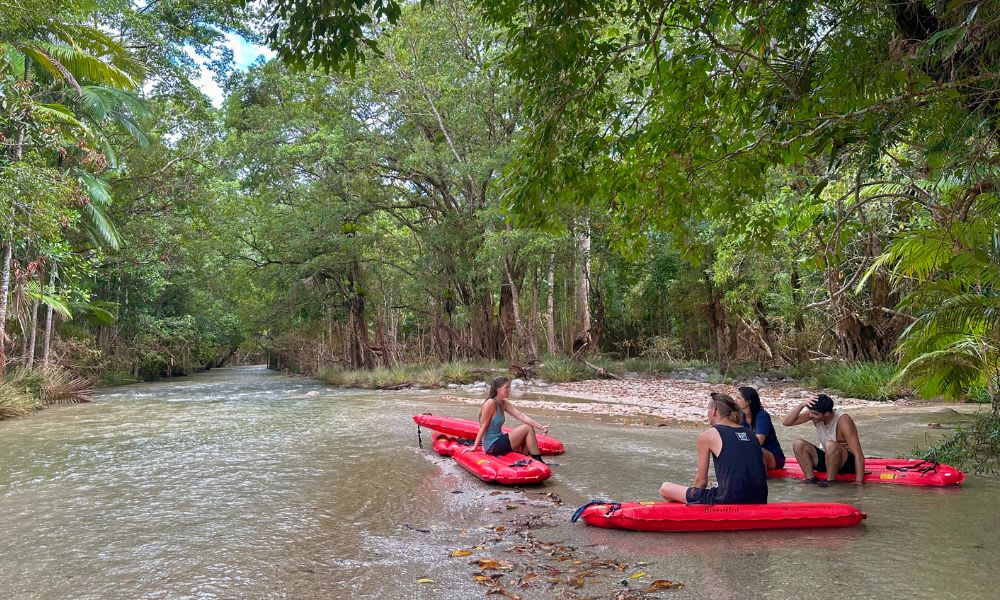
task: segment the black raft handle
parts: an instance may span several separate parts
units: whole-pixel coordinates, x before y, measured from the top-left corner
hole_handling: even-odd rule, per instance
[[[577,522],[587,508],[596,505],[606,505],[609,507],[604,516],[609,516],[621,507],[621,503],[617,502],[597,499],[593,499],[581,506],[576,510],[571,518],[571,522],[573,523]]]

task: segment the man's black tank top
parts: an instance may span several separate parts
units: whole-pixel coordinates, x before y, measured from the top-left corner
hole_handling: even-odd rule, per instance
[[[713,456],[718,489],[715,496],[715,502],[719,504],[763,504],[767,502],[766,472],[763,461],[761,447],[755,434],[748,427],[730,427],[723,425],[713,425],[722,438],[722,448],[719,456]]]

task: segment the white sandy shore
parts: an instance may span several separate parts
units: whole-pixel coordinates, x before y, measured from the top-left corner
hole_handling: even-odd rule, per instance
[[[736,397],[736,386],[667,378],[651,379],[611,380],[593,380],[553,385],[543,388],[527,385],[514,391],[512,396],[519,407],[530,409],[544,409],[632,418],[655,417],[674,421],[704,423],[706,405],[710,392],[721,392]],[[818,392],[808,390],[786,383],[771,382],[757,388],[765,408],[778,420],[798,403],[814,398]],[[829,393],[838,408],[886,407],[888,403],[841,397]],[[483,402],[481,397],[448,396],[449,400],[471,404]]]

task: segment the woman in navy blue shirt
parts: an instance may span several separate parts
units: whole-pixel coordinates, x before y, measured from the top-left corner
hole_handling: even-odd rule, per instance
[[[761,402],[757,390],[751,387],[740,387],[736,401],[743,413],[742,424],[750,428],[757,436],[762,448],[765,467],[769,469],[779,469],[783,467],[786,460],[775,432],[770,414],[762,408]]]

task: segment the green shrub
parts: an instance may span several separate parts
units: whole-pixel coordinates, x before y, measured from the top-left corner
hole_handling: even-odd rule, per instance
[[[14,371],[8,378],[0,382],[0,419],[4,419],[25,416],[42,407],[43,381],[36,373],[27,373],[23,371]]]
[[[544,380],[553,383],[562,383],[581,380],[590,377],[589,372],[581,365],[567,358],[561,357],[548,357],[543,361],[539,367],[538,372],[539,377]]]
[[[446,369],[436,365],[432,365],[415,370],[413,377],[413,382],[421,386],[435,388],[444,386],[448,381],[446,374]]]
[[[477,379],[472,370],[471,365],[465,361],[456,361],[444,364],[442,368],[442,374],[443,378],[446,383],[464,384],[471,383]]]
[[[891,363],[867,362],[839,363],[829,364],[819,369],[815,376],[819,387],[825,387],[835,389],[848,396],[875,400],[886,401],[895,399],[905,395],[908,390],[903,386],[892,381],[898,371],[898,367]]]
[[[953,436],[944,440],[924,451],[917,451],[918,455],[960,468],[990,474],[1000,473],[1000,413],[994,410],[988,410],[973,415],[971,423],[957,427]]]
[[[346,370],[339,366],[329,367],[320,369],[315,376],[318,379],[326,383],[333,385],[346,385],[348,377]]]

